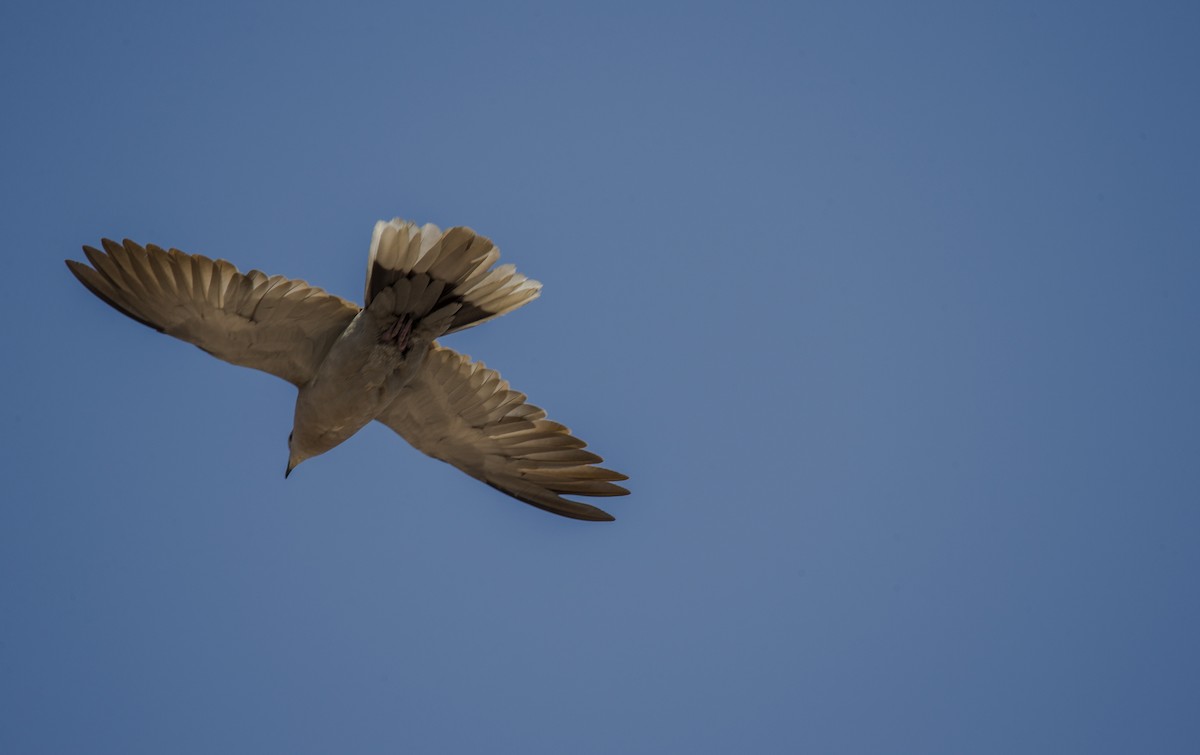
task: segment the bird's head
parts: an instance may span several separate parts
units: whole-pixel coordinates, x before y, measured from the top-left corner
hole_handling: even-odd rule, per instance
[[[300,463],[316,454],[306,453],[300,446],[296,440],[294,430],[288,437],[289,457],[285,474],[285,480],[289,475]]]

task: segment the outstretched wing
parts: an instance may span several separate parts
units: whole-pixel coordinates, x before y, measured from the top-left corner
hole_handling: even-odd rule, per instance
[[[562,425],[546,419],[546,411],[527,403],[524,395],[511,389],[498,373],[450,349],[434,345],[419,372],[378,420],[395,431],[419,450],[452,465],[512,497],[551,512],[576,519],[608,521],[614,518],[598,508],[568,500],[561,495],[604,496],[626,495],[629,491],[612,482],[627,479],[626,475],[593,465],[603,459],[583,449],[587,445]]]
[[[88,246],[82,247],[92,267],[69,259],[65,262],[73,274],[98,297],[126,315],[150,327],[190,343],[227,362],[268,372],[299,386],[307,383],[336,339],[360,310],[356,305],[300,281],[278,276],[269,277],[256,269],[243,275],[231,263],[149,245],[144,248],[127,239],[121,244],[104,239],[104,252]]]

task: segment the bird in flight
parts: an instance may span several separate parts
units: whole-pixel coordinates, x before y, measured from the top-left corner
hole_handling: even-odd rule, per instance
[[[510,312],[539,296],[541,284],[516,272],[511,264],[494,267],[500,252],[490,240],[462,226],[445,230],[395,219],[376,223],[369,252],[363,307],[300,281],[253,271],[241,273],[229,262],[150,245],[102,240],[103,250],[83,246],[89,265],[66,259],[67,268],[97,297],[138,322],[192,344],[224,361],[274,374],[298,387],[286,476],[301,462],[329,451],[376,419],[420,450],[521,501],[565,517],[596,521],[613,520],[607,512],[562,496],[625,496],[629,491],[615,483],[628,477],[596,465],[602,458],[584,449],[586,444],[515,390],[495,372],[434,340]]]

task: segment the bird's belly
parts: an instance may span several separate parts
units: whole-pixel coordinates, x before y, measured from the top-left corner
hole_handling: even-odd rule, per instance
[[[412,348],[403,357],[394,344],[382,344],[373,339],[358,339],[348,332],[349,338],[340,339],[330,352],[309,384],[301,388],[297,401],[295,421],[297,430],[303,431],[309,438],[320,438],[320,446],[327,450],[341,443],[377,417],[389,406],[423,361],[429,345]]]

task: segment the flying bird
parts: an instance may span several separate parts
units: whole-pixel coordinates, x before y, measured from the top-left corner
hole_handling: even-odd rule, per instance
[[[438,344],[436,339],[509,313],[539,296],[541,285],[507,264],[494,267],[500,252],[490,240],[463,226],[445,230],[395,219],[376,223],[369,251],[363,307],[303,282],[254,270],[244,274],[227,261],[131,242],[102,241],[103,250],[83,246],[89,265],[66,259],[67,268],[97,297],[138,322],[192,344],[224,361],[261,370],[286,380],[298,388],[285,477],[302,462],[333,449],[373,420],[383,423],[420,450],[521,501],[562,516],[591,521],[612,521],[607,512],[562,496],[625,496],[629,491],[615,483],[628,477],[595,465],[602,461],[563,425],[553,421],[484,364]]]

